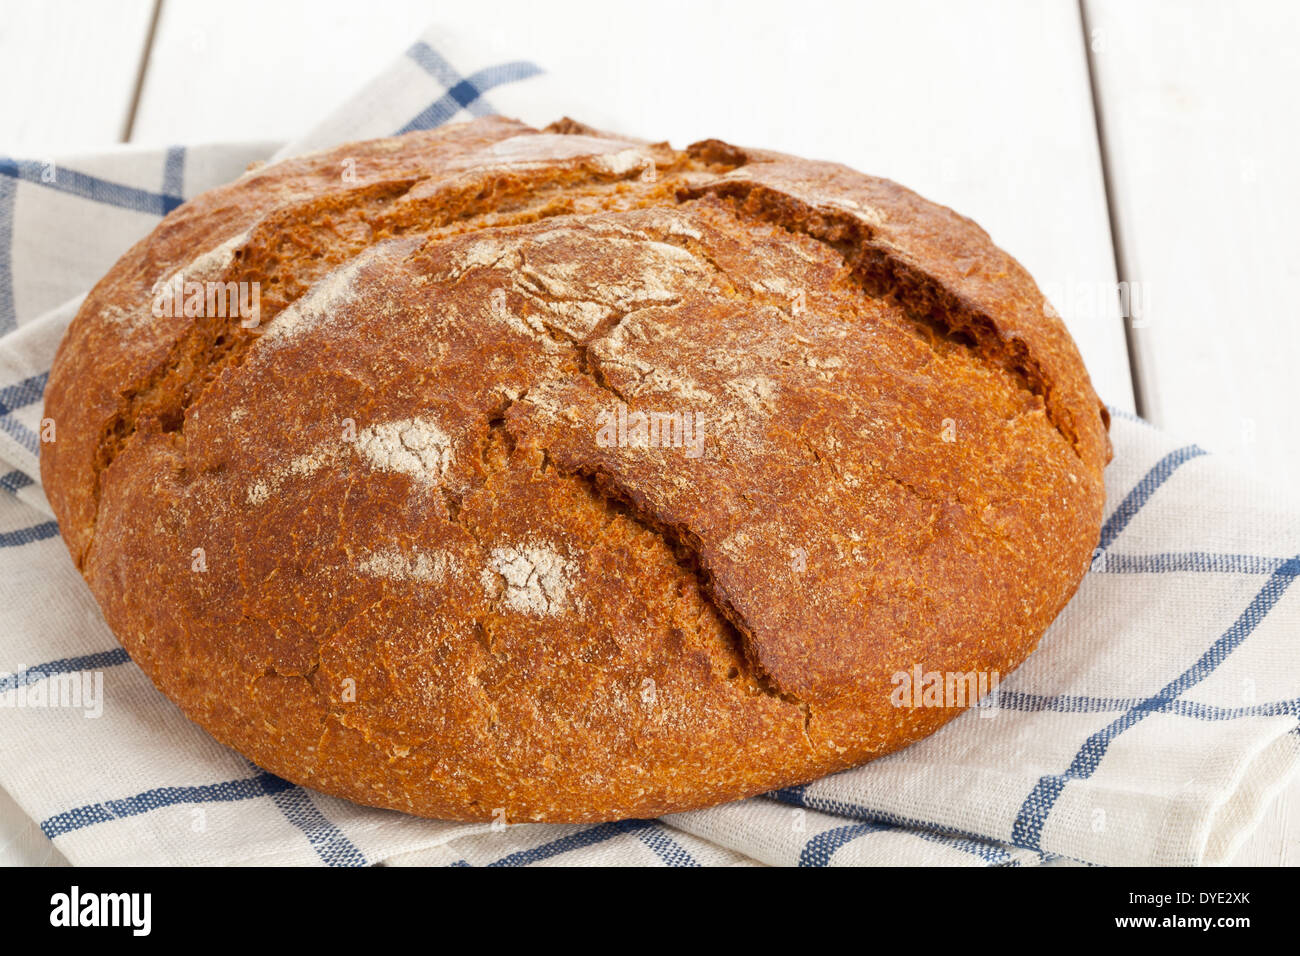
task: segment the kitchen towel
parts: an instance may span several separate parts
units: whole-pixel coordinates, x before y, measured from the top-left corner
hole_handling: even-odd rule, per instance
[[[263,772],[189,723],[119,648],[65,550],[39,486],[41,399],[53,353],[84,292],[136,240],[187,198],[239,175],[248,163],[500,111],[540,125],[576,109],[560,82],[531,61],[462,42],[433,27],[384,74],[317,129],[295,143],[132,149],[48,162],[0,160],[0,593],[0,786],[72,864],[518,865],[523,864],[801,865],[890,864],[1018,865],[1061,859],[1101,864],[1189,864],[1227,861],[1300,765],[1300,555],[1300,504],[1237,474],[1210,456],[1114,409],[1106,518],[1092,569],[1035,654],[977,708],[902,752],[802,787],[666,819],[578,826],[465,824],[421,820],[320,795]]]

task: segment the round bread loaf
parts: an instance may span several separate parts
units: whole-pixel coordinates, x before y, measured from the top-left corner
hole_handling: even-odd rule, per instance
[[[974,223],[895,184],[834,165],[705,141],[681,150],[608,136],[566,119],[543,131],[493,117],[272,163],[185,203],[129,251],[89,295],[61,345],[45,399],[58,439],[42,449],[43,482],[69,549],[119,640],[159,689],[216,738],[286,780],[371,805],[458,820],[597,821],[692,809],[814,779],[904,747],[960,713],[952,701],[899,701],[900,673],[1006,675],[1023,660],[1076,589],[1099,537],[1108,421],[1070,337],[1029,276]]]

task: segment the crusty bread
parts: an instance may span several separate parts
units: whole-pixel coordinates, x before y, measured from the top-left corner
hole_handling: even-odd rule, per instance
[[[58,434],[42,455],[43,480],[69,549],[123,645],[162,691],[215,737],[285,779],[368,804],[450,819],[593,821],[682,811],[809,780],[890,752],[932,732],[960,709],[895,705],[897,672],[1008,673],[1024,659],[1078,586],[1099,535],[1108,422],[1070,337],[1028,275],[972,222],[895,184],[834,165],[706,141],[681,150],[606,136],[567,119],[544,131],[492,118],[273,163],[185,203],[128,252],[88,296],[59,350],[45,402]],[[259,324],[213,315],[154,317],[161,281],[256,282]]]

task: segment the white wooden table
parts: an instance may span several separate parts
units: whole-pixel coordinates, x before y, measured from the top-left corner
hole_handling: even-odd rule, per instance
[[[679,144],[710,136],[835,160],[896,179],[976,219],[1035,275],[1068,323],[1102,397],[1281,482],[1294,483],[1300,468],[1300,432],[1292,420],[1300,331],[1293,291],[1300,279],[1300,190],[1293,184],[1300,153],[1293,98],[1300,87],[1300,6],[1283,0],[1177,3],[1158,0],[953,0],[715,4],[694,0],[619,5],[591,0],[436,2],[429,0],[107,0],[60,0],[35,5],[6,0],[0,43],[0,153],[39,159],[113,144],[287,139],[310,126],[393,58],[432,20],[463,37],[482,38],[568,77],[576,92],[571,115]],[[1300,863],[1300,793],[1281,799],[1240,860]],[[0,862],[59,858],[0,793]]]

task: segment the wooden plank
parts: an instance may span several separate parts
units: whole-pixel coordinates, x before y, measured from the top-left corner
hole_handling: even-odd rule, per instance
[[[515,0],[438,5],[442,28],[462,43],[499,51],[501,59],[526,58],[566,77],[571,96],[521,118],[542,123],[565,113],[632,134],[686,143],[709,135],[838,161],[897,180],[976,219],[1038,278],[1067,320],[1104,400],[1131,410],[1133,405],[1078,7],[1070,0],[1045,4],[1031,0],[978,5],[927,2],[801,3],[796,16],[787,5],[766,0],[737,7],[670,0],[650,8],[593,2],[520,3]],[[219,5],[166,0],[137,118],[136,140],[157,142],[294,136],[332,108],[414,40],[431,9],[423,2],[388,2],[379,18],[368,4],[229,0]],[[811,31],[800,24],[834,25]]]
[[[426,0],[385,0],[379,5],[348,0],[221,0],[164,0],[131,141],[154,145],[239,140],[286,140],[309,128],[405,51],[427,25],[435,6]]]
[[[1232,455],[1244,467],[1294,486],[1300,460],[1294,416],[1295,362],[1300,353],[1300,328],[1292,295],[1300,278],[1300,191],[1294,184],[1300,158],[1294,99],[1300,87],[1300,6],[1287,2],[1209,3],[1134,3],[1127,0],[1086,0],[1123,277],[1141,288],[1145,311],[1133,333],[1136,369],[1148,416],[1156,423],[1194,438],[1206,448]]]
[[[41,159],[75,152],[95,150],[120,141],[130,110],[154,6],[153,0],[118,0],[112,4],[93,0],[53,0],[40,4],[20,3],[6,5],[4,30],[0,32],[0,85],[6,92],[0,99],[0,128],[5,136],[0,148],[7,155]]]

